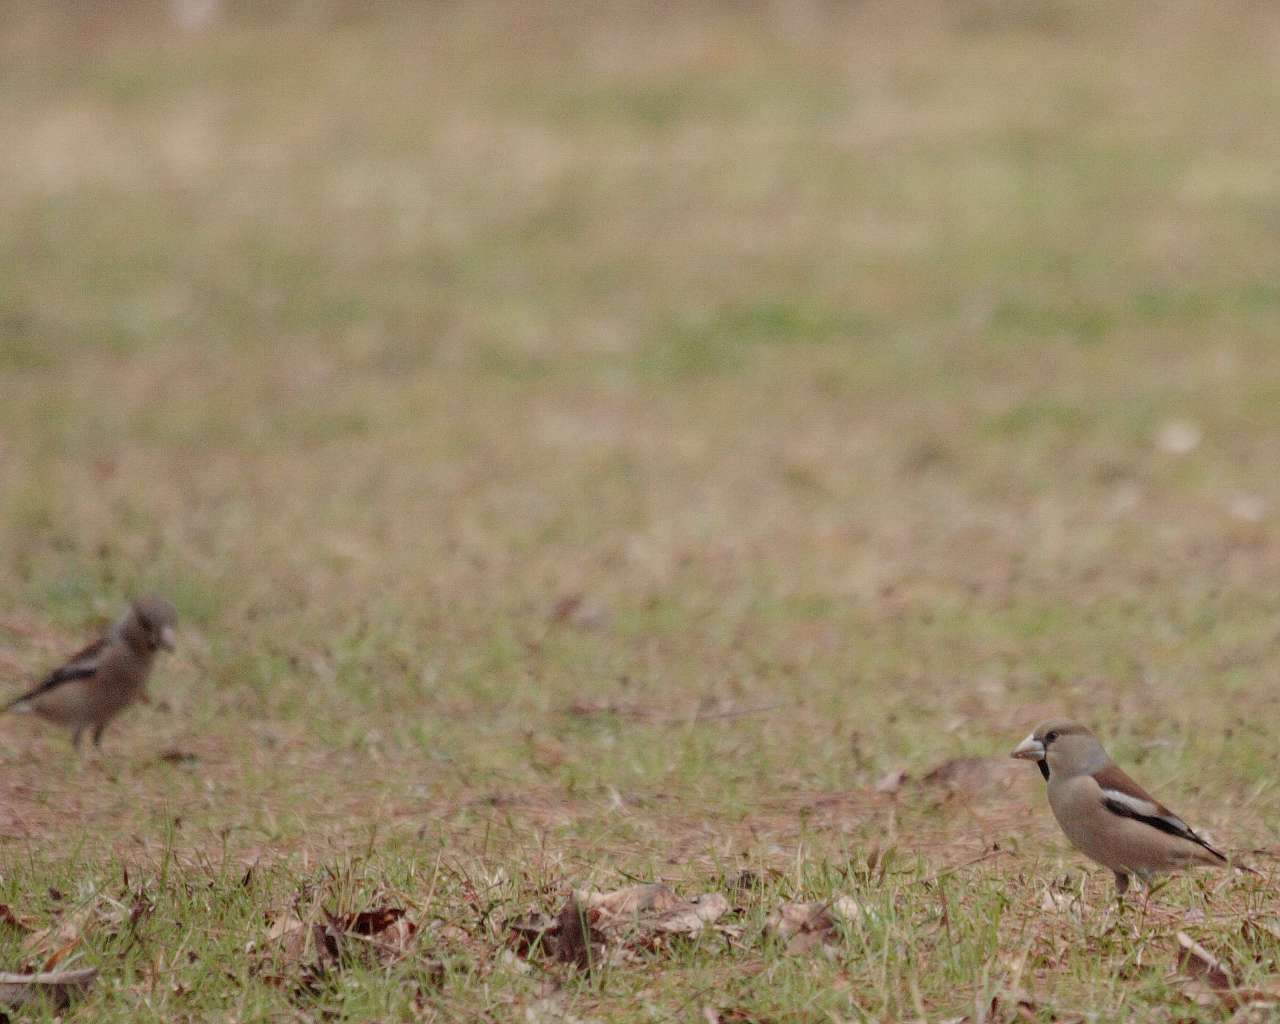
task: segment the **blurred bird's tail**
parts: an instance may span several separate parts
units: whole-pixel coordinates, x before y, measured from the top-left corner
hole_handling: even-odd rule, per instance
[[[1230,860],[1230,866],[1236,870],[1247,873],[1260,878],[1264,877],[1263,873],[1251,867],[1236,860]]]
[[[10,712],[17,713],[30,713],[33,709],[29,696],[25,695],[12,701],[0,708],[0,713]]]

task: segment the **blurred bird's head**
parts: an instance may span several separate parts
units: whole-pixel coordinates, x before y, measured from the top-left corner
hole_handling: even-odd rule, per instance
[[[140,652],[152,653],[162,648],[169,651],[174,650],[177,613],[173,605],[166,599],[153,595],[148,595],[137,600],[133,603],[118,627],[121,637],[132,647]]]

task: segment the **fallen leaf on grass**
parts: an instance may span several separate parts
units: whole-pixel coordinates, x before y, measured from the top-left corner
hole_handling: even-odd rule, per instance
[[[292,977],[300,991],[312,991],[324,976],[355,958],[364,957],[385,967],[408,956],[418,929],[406,916],[404,908],[387,906],[343,915],[334,915],[321,910],[324,920],[303,921],[293,913],[282,914],[272,922],[260,946],[251,943],[246,952],[258,952],[268,982],[283,984]]]
[[[997,785],[1007,785],[1018,773],[1018,766],[1006,758],[962,757],[948,760],[936,766],[921,778],[921,782],[927,785],[939,785],[969,793],[975,793]]]
[[[63,916],[47,928],[32,932],[24,941],[22,948],[25,956],[39,960],[41,973],[50,972],[79,944],[82,938],[96,923],[96,919],[102,916],[102,909],[96,901],[85,904]]]
[[[73,998],[86,992],[96,979],[98,972],[94,967],[81,970],[27,974],[0,973],[0,1004],[11,1007],[19,1007],[36,1001],[46,1001],[59,1008],[65,1008]]]
[[[330,917],[330,923],[344,931],[366,936],[376,935],[385,931],[405,917],[405,909],[401,907],[385,906],[344,916],[339,918]]]
[[[786,953],[794,955],[805,953],[820,945],[834,945],[840,941],[839,922],[851,922],[859,920],[862,912],[859,903],[846,896],[830,901],[800,902],[783,902],[770,914],[765,927],[766,934],[786,943]]]
[[[1019,1021],[1034,1022],[1046,1019],[1034,1002],[1025,996],[995,995],[986,1006],[979,1005],[975,1014],[969,1014],[941,1020],[938,1024],[994,1024],[999,1021],[1008,1024]],[[1050,1013],[1047,1019],[1059,1024],[1083,1024],[1086,1018],[1079,1015],[1063,1017]]]
[[[263,961],[270,961],[279,967],[291,967],[311,957],[315,949],[317,925],[305,923],[294,914],[283,914],[273,920],[261,943],[250,942],[246,947],[246,953],[257,954]]]
[[[1202,430],[1197,422],[1184,419],[1171,419],[1161,424],[1156,433],[1155,440],[1157,447],[1163,452],[1174,455],[1185,455],[1195,450],[1202,440]]]
[[[1192,978],[1205,982],[1215,990],[1229,990],[1234,986],[1231,977],[1225,965],[1184,932],[1177,932],[1179,948],[1177,961],[1179,969]]]
[[[591,911],[581,905],[576,897],[571,897],[557,916],[555,940],[550,948],[558,960],[586,969],[599,960],[605,937],[592,927]]]
[[[0,904],[0,925],[19,932],[28,933],[34,932],[37,928],[36,922],[29,918],[17,914],[6,904]]]
[[[601,716],[613,716],[641,721],[651,720],[660,714],[655,710],[638,705],[619,702],[602,702],[586,700],[574,700],[563,710],[572,717],[591,718]]]
[[[1206,1006],[1219,1003],[1232,1010],[1245,1006],[1272,1005],[1280,1001],[1280,984],[1264,989],[1248,989],[1238,987],[1228,964],[1216,957],[1184,932],[1178,932],[1176,937],[1178,943],[1177,968],[1189,979],[1182,987],[1183,993],[1195,1003]]]
[[[577,898],[587,909],[596,911],[600,918],[613,919],[629,915],[633,916],[642,912],[662,912],[675,906],[680,902],[672,889],[663,883],[641,883],[606,892],[582,892],[577,894]]]
[[[577,593],[571,593],[559,599],[553,607],[550,618],[553,623],[570,625],[586,630],[597,630],[608,624],[609,615],[608,610],[601,606],[587,601],[584,595]]]
[[[1280,923],[1273,919],[1265,920],[1250,918],[1244,921],[1240,929],[1241,938],[1247,946],[1254,950],[1260,963],[1264,960],[1274,964],[1277,947],[1280,947]]]
[[[704,1006],[702,1013],[703,1019],[709,1024],[769,1024],[769,1020],[750,1011],[742,1008],[733,1008],[721,1009],[711,1006]]]
[[[1267,505],[1265,500],[1259,496],[1250,494],[1238,494],[1233,496],[1228,505],[1228,510],[1233,518],[1250,523],[1259,523],[1264,519],[1267,511]]]
[[[358,939],[364,941],[384,966],[398,961],[407,955],[417,932],[417,926],[407,918],[403,907],[385,906],[340,916],[326,915],[325,929],[341,953],[344,941]]]
[[[1048,913],[1058,913],[1069,912],[1076,901],[1076,897],[1072,894],[1051,889],[1046,889],[1042,898],[1040,906],[1042,911]]]
[[[591,923],[609,939],[620,937],[637,938],[645,933],[696,934],[730,910],[729,900],[719,893],[708,893],[683,901],[666,885],[659,883],[635,885],[604,893],[578,893],[577,900],[592,915]]]
[[[1025,1021],[1033,1024],[1041,1019],[1037,1012],[1037,1005],[1025,996],[1013,997],[1006,997],[1006,1001],[1003,1005],[999,996],[992,998],[990,1010],[990,1018],[995,1019],[1002,1018],[1007,1021]]]
[[[507,921],[511,947],[519,954],[529,956],[539,951],[560,961],[586,967],[598,962],[611,950],[645,946],[652,948],[671,935],[697,935],[731,910],[728,899],[720,893],[707,893],[683,901],[666,885],[654,883],[633,885],[606,892],[577,892],[572,894],[555,918],[539,913],[527,914]]]
[[[702,931],[704,927],[714,923],[731,909],[726,897],[719,893],[709,893],[694,898],[670,909],[652,922],[653,928],[657,931],[669,934],[680,934],[695,935]]]
[[[509,920],[504,924],[510,936],[508,942],[513,951],[522,956],[528,957],[537,952],[554,953],[550,943],[558,941],[559,921],[544,913],[532,912]]]
[[[570,752],[566,744],[556,737],[531,731],[525,736],[531,765],[540,771],[549,772],[565,764],[570,758]]]
[[[731,888],[736,894],[754,897],[760,895],[767,881],[782,877],[782,873],[774,868],[765,869],[763,873],[748,868],[741,871],[731,884]]]
[[[893,795],[898,792],[909,777],[906,771],[901,769],[895,769],[880,778],[875,784],[874,788],[876,792]]]

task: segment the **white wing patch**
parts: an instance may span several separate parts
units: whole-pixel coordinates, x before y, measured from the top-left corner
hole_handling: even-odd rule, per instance
[[[1121,805],[1138,815],[1145,817],[1162,817],[1186,826],[1175,816],[1161,814],[1159,807],[1152,802],[1115,789],[1103,788],[1102,792],[1104,800],[1113,802]]]
[[[1152,802],[1115,789],[1103,788],[1103,805],[1113,813],[1141,821],[1168,834],[1180,837],[1211,849],[1181,818],[1170,812],[1163,812]]]
[[[1227,860],[1226,856],[1197,834],[1178,816],[1169,812],[1164,812],[1151,801],[1111,788],[1102,787],[1102,805],[1113,814],[1134,819],[1167,834],[1195,843],[1223,862]]]
[[[35,688],[6,705],[1,710],[5,711],[28,712],[34,710],[35,699],[69,681],[90,678],[96,674],[101,664],[106,648],[106,641],[100,641],[87,648],[65,665],[55,670]]]

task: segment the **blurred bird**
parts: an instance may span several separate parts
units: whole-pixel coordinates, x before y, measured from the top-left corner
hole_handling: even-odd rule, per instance
[[[144,689],[158,649],[173,651],[177,616],[174,606],[162,597],[148,596],[135,601],[105,636],[81,650],[29,692],[9,703],[3,710],[30,713],[71,728],[73,745],[78,749],[83,731],[91,726],[93,743],[98,746],[105,728],[116,715],[144,696]]]
[[[1112,761],[1092,732],[1078,723],[1055,719],[1041,725],[1012,751],[1011,757],[1035,761],[1047,782],[1048,801],[1056,819],[1069,840],[1087,856],[1114,872],[1118,896],[1126,893],[1131,875],[1138,875],[1149,888],[1152,875],[1195,865],[1227,866],[1228,858],[1142,788]]]

